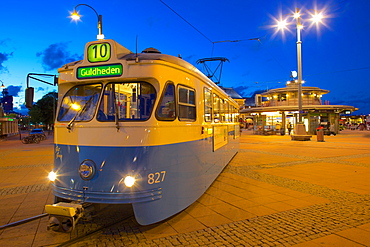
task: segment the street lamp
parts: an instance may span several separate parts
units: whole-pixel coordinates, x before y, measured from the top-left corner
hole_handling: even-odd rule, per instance
[[[296,20],[297,40],[296,44],[297,44],[297,67],[298,73],[297,72],[298,79],[297,77],[298,89],[298,121],[296,125],[295,132],[296,135],[306,135],[307,133],[302,118],[302,112],[303,114],[302,105],[302,55],[301,48],[302,44],[301,35],[301,31],[303,28],[301,21],[301,17],[302,15],[299,8],[297,8],[292,17]],[[315,14],[310,13],[311,15],[311,21],[316,24],[321,23],[322,19],[324,18],[322,13],[313,13]],[[288,23],[286,19],[277,22],[277,28],[281,30],[287,28]]]
[[[4,84],[2,80],[0,80],[1,84],[2,82],[1,88],[5,88]]]
[[[74,11],[71,14],[70,18],[75,21],[76,21],[80,20],[81,16],[77,10],[78,7],[81,6],[86,6],[92,9],[95,13],[98,19],[98,32],[97,39],[99,40],[103,40],[104,38],[104,34],[102,32],[102,15],[99,15],[95,9],[89,5],[85,4],[79,4],[74,7]]]

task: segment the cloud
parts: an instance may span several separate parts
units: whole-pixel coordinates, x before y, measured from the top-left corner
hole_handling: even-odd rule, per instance
[[[265,90],[256,90],[252,88],[247,86],[241,86],[243,85],[234,87],[232,88],[240,95],[245,98],[254,96],[255,94],[259,94],[267,91]]]
[[[46,90],[42,87],[38,87],[36,90],[36,92],[43,91],[44,91]]]
[[[13,96],[14,97],[19,97],[19,92],[21,91],[22,87],[23,86],[15,86],[11,85],[7,87],[9,95]]]
[[[28,115],[29,110],[26,106],[25,104],[22,104],[18,107],[20,114],[24,115]]]
[[[0,73],[6,72],[8,71],[6,67],[2,64],[6,61],[11,57],[13,56],[13,52],[10,53],[0,52]]]
[[[60,42],[62,43],[58,43],[52,44],[47,48],[43,51],[36,54],[37,57],[41,57],[42,61],[41,62],[43,67],[45,71],[50,71],[58,68],[67,63],[78,60],[82,60],[83,56],[82,55],[74,54],[73,55],[67,50],[68,46],[69,45],[65,42]]]
[[[252,93],[251,89],[250,87],[241,85],[242,86],[239,86],[233,87],[234,90],[240,94],[238,95],[241,95],[243,97],[249,97]]]

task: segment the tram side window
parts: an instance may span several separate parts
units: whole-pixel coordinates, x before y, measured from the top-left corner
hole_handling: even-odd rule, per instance
[[[196,115],[195,94],[195,90],[188,88],[183,87],[179,87],[178,89],[179,101],[178,106],[179,104],[179,120],[184,121],[195,121],[196,119]]]
[[[225,122],[225,107],[224,100],[222,99],[220,99],[220,120],[221,122]]]
[[[233,107],[234,111],[234,122],[238,122],[239,114],[238,108]]]
[[[206,88],[204,88],[204,120],[207,122],[211,122],[212,120],[212,94],[210,89]]]
[[[237,120],[236,117],[235,118],[237,111],[237,110],[233,105],[231,109],[232,111],[232,117],[231,115],[232,119],[232,122],[238,122],[238,118]]]
[[[76,86],[70,89],[63,98],[59,111],[57,121],[89,121],[93,118],[97,105],[100,94],[102,89],[102,85],[100,84],[89,84]]]
[[[219,123],[221,119],[220,118],[220,99],[218,95],[214,94],[213,96],[214,104],[214,120],[217,124],[218,121]]]
[[[168,83],[166,88],[163,93],[159,106],[157,110],[157,119],[162,120],[174,120],[176,116],[175,97],[175,87],[173,83]]]
[[[230,106],[231,114],[231,122],[235,122],[235,117],[236,113],[235,115],[236,110],[235,112],[235,107],[234,106]]]
[[[144,82],[127,82],[123,83],[119,82],[117,83],[110,83],[106,85],[100,105],[97,118],[100,121],[114,121],[117,119],[120,121],[140,121],[147,120],[151,115],[156,97],[156,93],[154,88],[151,84]]]
[[[225,118],[227,122],[231,122],[230,114],[230,110],[229,103],[228,101],[225,101]]]

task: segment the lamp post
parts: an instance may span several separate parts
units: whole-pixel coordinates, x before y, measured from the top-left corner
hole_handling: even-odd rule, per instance
[[[2,80],[0,80],[1,84],[2,82],[1,88],[6,88]]]
[[[297,123],[295,127],[295,135],[303,137],[298,139],[307,140],[303,136],[307,136],[307,134],[302,115],[303,111],[302,93],[302,53],[301,49],[302,45],[301,34],[301,29],[303,29],[303,26],[301,22],[301,13],[299,8],[297,8],[293,15],[293,17],[296,21],[295,25],[296,29],[297,43],[296,41],[297,47],[297,66],[298,74],[297,72],[298,79],[297,77],[298,89],[298,119]],[[311,14],[311,21],[317,23],[321,22],[323,17],[321,13]],[[278,29],[286,29],[288,24],[286,20],[280,20],[277,25]]]
[[[81,16],[77,10],[78,7],[81,6],[86,6],[93,10],[95,13],[98,19],[98,32],[97,39],[99,40],[103,40],[104,38],[104,34],[102,32],[102,15],[99,15],[95,9],[89,5],[85,4],[79,4],[74,7],[74,11],[72,12],[70,17],[75,21],[80,20]]]
[[[296,20],[297,40],[296,45],[297,43],[297,60],[298,80],[298,123],[296,124],[302,124],[304,125],[302,118],[302,59],[301,48],[302,44],[301,37],[301,33],[302,25],[301,25],[299,9],[297,7],[294,17]]]

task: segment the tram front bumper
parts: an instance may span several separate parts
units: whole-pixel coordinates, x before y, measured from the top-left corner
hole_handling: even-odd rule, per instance
[[[118,192],[100,192],[85,190],[78,190],[61,187],[57,186],[54,183],[52,187],[55,196],[72,201],[85,202],[93,203],[116,204],[138,203],[147,202],[158,200],[162,198],[162,188],[156,188],[148,190],[142,191]]]

